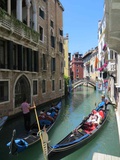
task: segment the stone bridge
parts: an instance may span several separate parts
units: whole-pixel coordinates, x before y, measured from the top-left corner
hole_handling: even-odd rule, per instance
[[[96,91],[96,82],[90,79],[89,80],[87,79],[82,79],[77,81],[73,83],[72,84],[72,89],[77,88],[79,86],[84,85],[88,86],[89,85],[93,86]]]

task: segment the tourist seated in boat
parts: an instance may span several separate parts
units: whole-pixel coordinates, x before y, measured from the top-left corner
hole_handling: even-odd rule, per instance
[[[43,126],[48,126],[52,124],[53,123],[53,119],[51,118],[50,120],[50,116],[49,118],[46,113],[42,111],[41,111],[39,116],[38,117],[40,124],[41,128],[45,127]]]
[[[93,110],[86,122],[84,123],[82,129],[85,129],[83,130],[87,133],[91,133],[92,130],[93,132],[94,128],[95,130],[97,126],[101,123],[103,118],[104,118],[104,113],[101,109],[100,111]]]
[[[48,112],[47,111],[47,115],[48,115],[55,119],[57,117],[58,111],[53,107],[52,106]]]
[[[101,116],[102,119],[104,119],[105,115],[105,113],[103,109],[102,109],[98,111],[94,110],[93,109],[92,114],[96,114]]]
[[[57,114],[59,110],[59,108],[60,110],[59,105],[54,105],[52,102],[51,109],[53,109]]]

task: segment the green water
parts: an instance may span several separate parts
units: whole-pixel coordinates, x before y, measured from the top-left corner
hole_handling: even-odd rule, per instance
[[[94,104],[100,102],[100,94],[99,92],[95,92],[92,88],[82,87],[81,88],[77,88],[68,98],[63,100],[62,103],[62,111],[58,121],[57,122],[54,127],[49,133],[50,145],[54,145],[58,142],[72,130],[80,123],[85,116],[89,114],[92,109],[94,108]],[[110,113],[110,117],[109,115],[108,121],[103,128],[103,130],[89,143],[80,149],[66,157],[65,157],[61,160],[92,160],[92,157],[94,152],[98,152],[107,154],[120,157],[120,146],[118,136],[117,124],[115,115],[113,107],[109,104]],[[39,142],[33,145],[27,149],[23,152],[15,156],[13,156],[9,155],[9,151],[7,147],[6,148],[6,143],[10,140],[13,128],[17,128],[17,130],[21,130],[21,129],[23,125],[23,119],[19,117],[19,121],[18,119],[13,120],[13,121],[6,124],[0,133],[0,160],[44,160],[42,152],[41,145]]]

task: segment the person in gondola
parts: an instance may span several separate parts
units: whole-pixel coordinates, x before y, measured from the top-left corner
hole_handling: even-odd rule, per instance
[[[106,95],[101,95],[101,101],[97,107],[96,110],[99,111],[99,110],[104,108],[106,112],[107,108],[107,105],[110,104],[110,103],[107,97],[104,96]]]
[[[55,119],[58,113],[58,110],[54,107],[52,106],[48,112],[47,110],[47,115],[48,115],[53,118]]]
[[[53,120],[51,116],[50,118],[47,115],[44,111],[41,111],[40,114],[38,117],[40,123],[41,128],[43,128],[44,126],[48,126],[52,124]],[[50,118],[51,118],[51,119]]]
[[[96,128],[102,121],[102,117],[100,113],[99,115],[99,112],[94,110],[94,112],[92,112],[86,122],[83,124],[83,128],[86,133],[91,133],[91,130],[92,132],[95,128],[96,130]]]
[[[35,108],[35,106],[30,106],[28,102],[27,101],[26,97],[24,97],[23,102],[21,105],[22,113],[23,111],[24,121],[24,126],[27,132],[28,131],[29,133],[30,129],[30,125],[31,121],[30,114],[30,110]]]

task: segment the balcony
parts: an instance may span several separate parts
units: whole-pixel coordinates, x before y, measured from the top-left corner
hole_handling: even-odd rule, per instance
[[[116,66],[115,62],[109,62],[107,67],[107,71],[111,73],[114,73],[116,70]]]
[[[30,28],[26,25],[20,21],[16,19],[16,18],[9,15],[8,14],[8,13],[0,8],[0,28],[2,31],[1,33],[3,37],[6,37],[8,39],[10,35],[10,38],[12,34],[14,40],[17,41],[21,40],[22,38],[22,41],[26,41],[30,43],[31,45],[36,46],[38,45],[39,41],[39,33]]]

